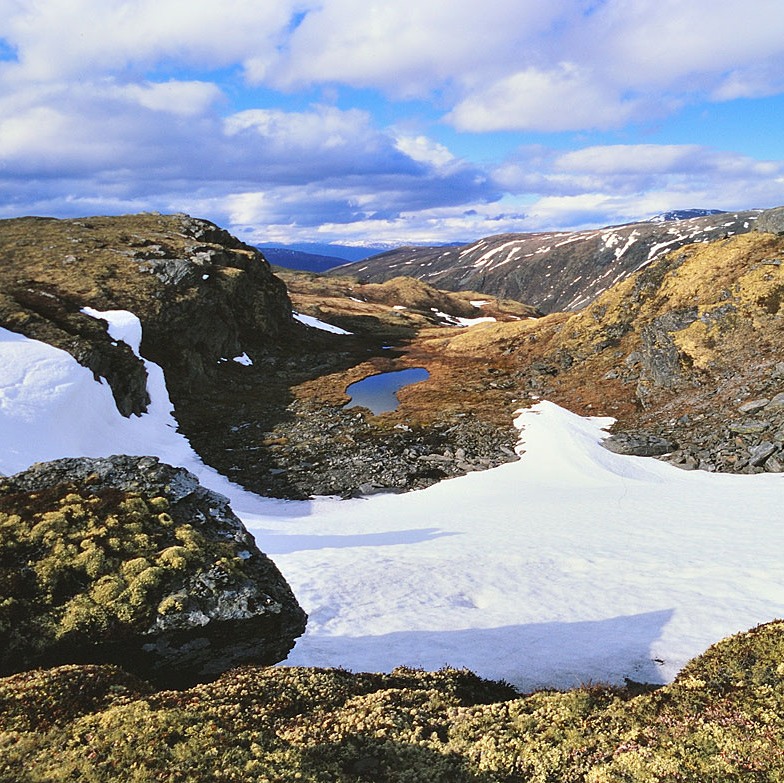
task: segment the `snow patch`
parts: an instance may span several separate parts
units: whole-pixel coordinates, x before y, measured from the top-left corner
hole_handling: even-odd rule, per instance
[[[451,325],[465,327],[470,327],[480,323],[496,322],[497,319],[493,317],[487,317],[467,318],[455,316],[439,311],[435,308],[431,308],[431,311],[438,317],[442,319]]]
[[[317,318],[296,312],[293,312],[294,319],[309,327],[341,335],[349,335],[353,333],[322,321]]]
[[[626,244],[621,248],[616,248],[614,255],[617,260],[621,258],[630,248],[636,241],[638,236],[639,236],[639,232],[635,229],[631,233],[627,239]]]

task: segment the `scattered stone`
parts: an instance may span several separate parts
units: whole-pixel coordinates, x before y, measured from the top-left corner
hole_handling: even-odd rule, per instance
[[[676,463],[678,467],[680,467],[685,470],[696,470],[698,467],[698,461],[691,455],[687,455],[684,460],[680,464]]]
[[[753,413],[767,407],[772,401],[766,398],[762,398],[746,402],[738,407],[738,411],[742,413]]]
[[[671,452],[677,448],[677,444],[665,438],[642,431],[622,432],[611,435],[602,442],[603,446],[614,453],[638,456],[660,456]]]
[[[731,432],[741,435],[757,435],[767,430],[770,426],[770,422],[762,420],[745,420],[747,421],[736,422],[732,422],[728,425]]]
[[[784,472],[784,463],[780,455],[774,454],[765,461],[764,465],[765,471],[776,473]]]
[[[784,410],[784,392],[777,394],[773,397],[765,408],[766,411],[771,411]]]
[[[749,450],[750,458],[749,463],[754,466],[761,466],[779,449],[776,445],[768,441],[764,441],[753,446]]]

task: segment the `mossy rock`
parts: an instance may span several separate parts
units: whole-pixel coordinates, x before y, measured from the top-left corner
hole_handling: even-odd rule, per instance
[[[110,662],[159,681],[186,683],[211,678],[236,663],[274,663],[284,658],[304,628],[305,616],[276,567],[257,547],[224,498],[201,487],[190,473],[161,464],[155,458],[118,456],[105,459],[69,459],[40,464],[0,482],[0,671],[5,674],[37,666],[76,662]]]

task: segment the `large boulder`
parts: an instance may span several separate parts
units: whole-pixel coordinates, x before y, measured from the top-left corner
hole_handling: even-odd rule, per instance
[[[755,225],[755,230],[760,232],[780,234],[784,232],[784,207],[776,207],[762,212],[759,216]]]
[[[189,471],[168,466],[151,457],[115,456],[101,459],[73,458],[38,464],[15,476],[0,479],[0,674],[66,663],[113,663],[153,681],[176,687],[213,678],[228,668],[245,663],[271,664],[283,660],[305,627],[306,617],[274,563],[256,547],[254,540],[231,510],[227,498],[203,488]]]

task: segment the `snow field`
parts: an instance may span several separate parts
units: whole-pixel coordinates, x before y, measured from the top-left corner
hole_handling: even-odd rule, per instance
[[[779,512],[784,498],[784,478],[779,475],[733,476],[682,471],[655,460],[615,455],[598,445],[610,419],[584,419],[545,401],[518,415],[521,460],[404,495],[380,495],[347,501],[325,498],[302,502],[270,500],[241,490],[202,464],[176,429],[161,370],[147,361],[152,402],[149,414],[125,419],[116,411],[109,387],[60,350],[0,329],[0,471],[11,474],[38,460],[77,455],[150,454],[193,471],[205,485],[231,497],[234,509],[282,571],[311,620],[286,664],[342,667],[357,670],[388,670],[400,664],[424,667],[465,666],[486,677],[506,679],[521,688],[566,687],[589,681],[670,681],[684,663],[724,636],[784,615],[784,523]],[[110,334],[138,350],[140,327],[132,314],[89,312],[110,322]]]

